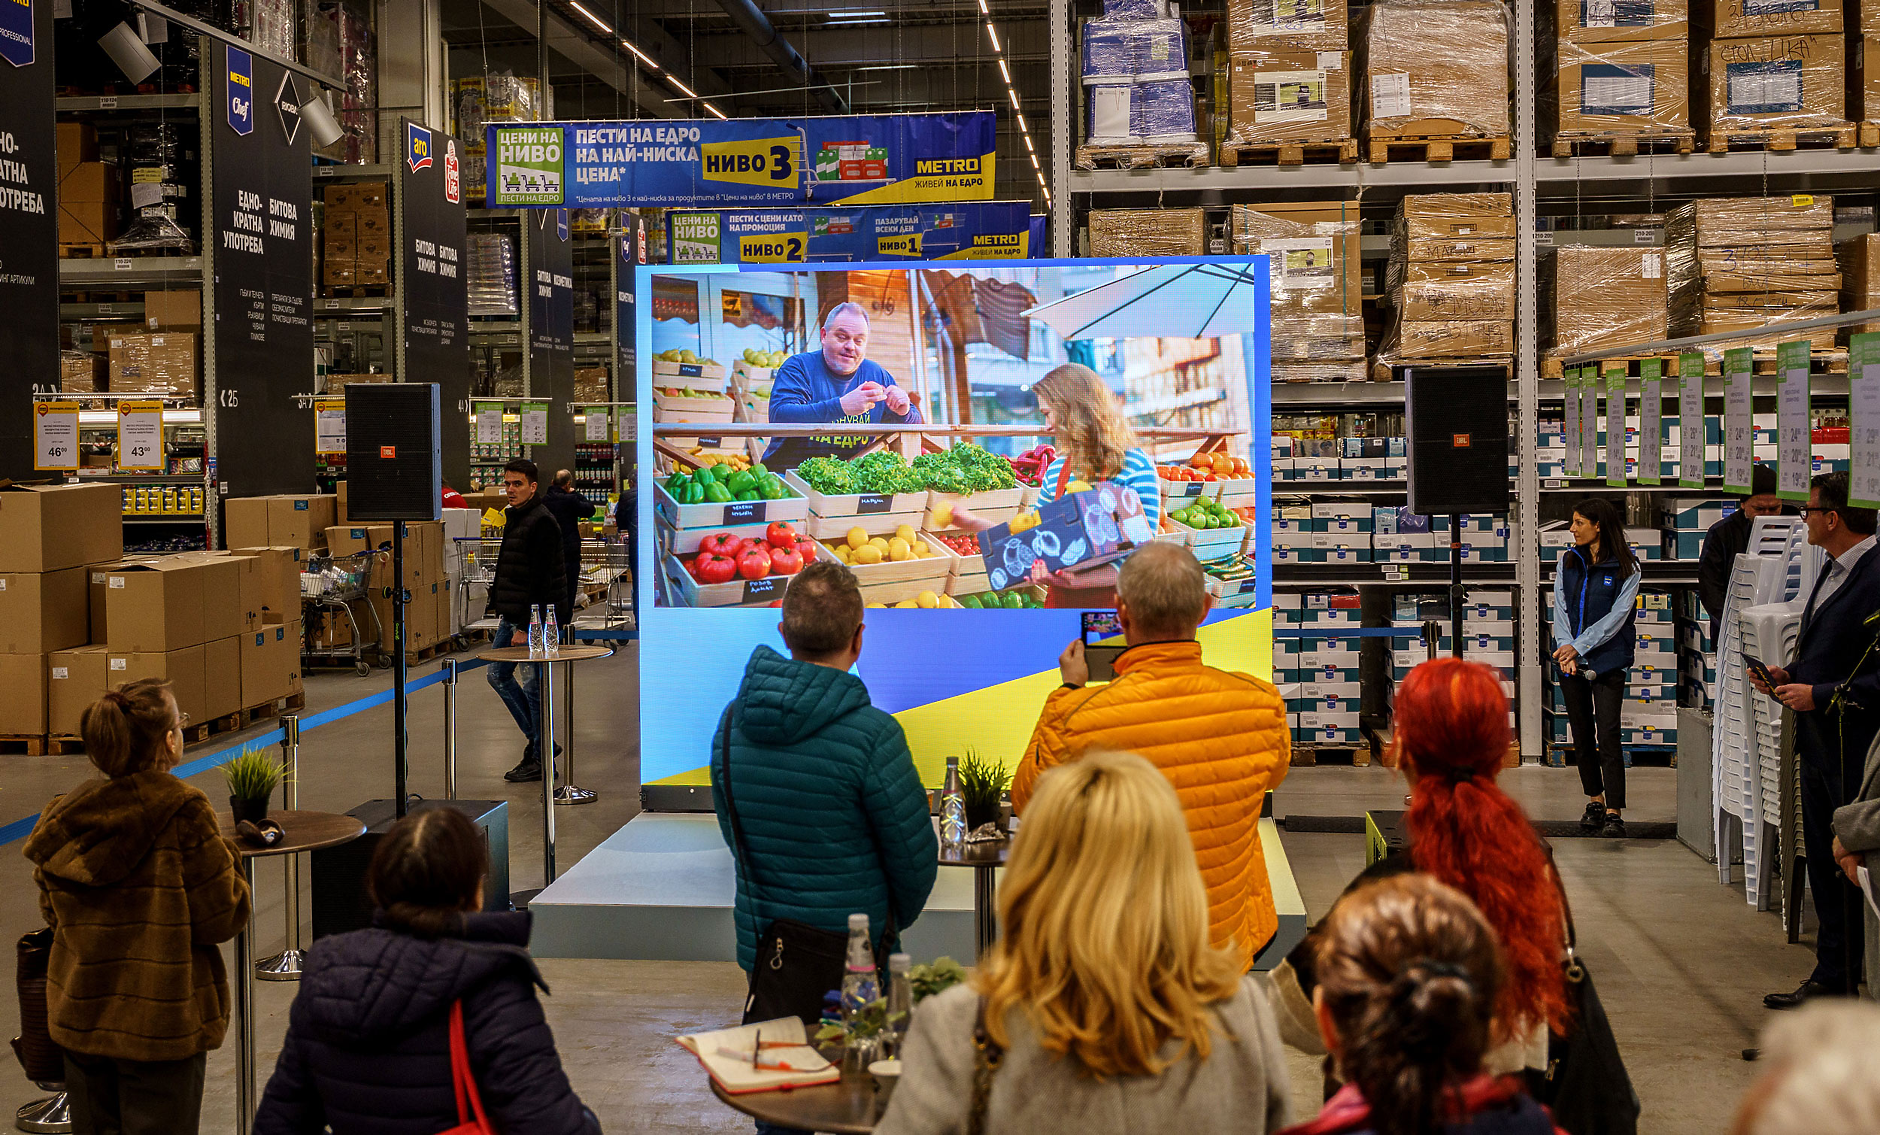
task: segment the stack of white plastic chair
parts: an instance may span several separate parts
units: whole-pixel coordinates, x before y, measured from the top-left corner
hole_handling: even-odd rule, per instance
[[[1769,517],[1756,520],[1748,550],[1735,561],[1727,599],[1714,702],[1717,708],[1713,734],[1713,795],[1718,815],[1716,834],[1720,882],[1730,883],[1733,844],[1740,832],[1745,873],[1746,902],[1766,910],[1770,900],[1769,882],[1779,841],[1781,722],[1779,705],[1756,692],[1746,676],[1744,657],[1757,657],[1769,666],[1786,666],[1795,648],[1803,605],[1821,559],[1819,551],[1806,545],[1803,523],[1792,517]]]

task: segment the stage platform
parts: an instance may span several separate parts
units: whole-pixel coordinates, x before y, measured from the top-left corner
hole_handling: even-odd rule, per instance
[[[641,813],[530,901],[534,919],[531,950],[538,957],[735,961],[733,859],[711,814]],[[946,955],[965,962],[973,956],[972,871],[943,866],[923,914],[904,936],[904,949],[919,961]],[[1276,826],[1269,817],[1261,820],[1261,833],[1279,917],[1278,935],[1256,962],[1255,969],[1272,969],[1305,934],[1306,913]]]

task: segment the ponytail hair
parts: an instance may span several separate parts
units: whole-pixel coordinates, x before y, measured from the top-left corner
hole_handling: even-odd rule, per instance
[[[426,939],[461,933],[465,913],[476,908],[477,891],[488,871],[488,854],[483,836],[462,812],[446,805],[412,813],[392,826],[376,847],[368,869],[367,884],[369,897],[382,912],[381,923]]]
[[[1548,855],[1522,808],[1495,781],[1513,739],[1499,672],[1482,664],[1445,657],[1420,664],[1403,680],[1395,702],[1395,730],[1402,757],[1417,776],[1406,816],[1415,867],[1468,896],[1501,940],[1507,973],[1496,1015],[1502,1040],[1511,1039],[1540,1021],[1562,1030],[1570,1017],[1561,963],[1566,928],[1560,893]]]
[[[80,735],[92,764],[108,777],[121,777],[153,769],[167,768],[171,755],[166,741],[181,722],[168,681],[144,677],[110,689],[81,714]]]
[[[1317,977],[1338,1038],[1338,1065],[1342,1077],[1358,1086],[1371,1110],[1371,1128],[1379,1135],[1436,1135],[1461,1112],[1458,1088],[1481,1073],[1483,1057],[1491,1046],[1490,1025],[1504,973],[1495,934],[1465,895],[1425,875],[1403,874],[1365,885],[1341,899],[1318,930]]]

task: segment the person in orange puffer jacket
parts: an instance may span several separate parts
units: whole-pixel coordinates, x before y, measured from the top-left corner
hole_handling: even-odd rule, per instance
[[[1233,947],[1244,970],[1275,933],[1277,918],[1258,831],[1265,793],[1284,779],[1291,760],[1284,701],[1274,684],[1251,675],[1204,666],[1196,631],[1211,606],[1203,571],[1186,547],[1153,542],[1137,550],[1124,563],[1117,582],[1117,609],[1128,648],[1114,661],[1115,681],[1091,687],[1081,640],[1071,642],[1059,659],[1065,685],[1050,693],[1010,789],[1014,810],[1021,815],[1041,773],[1095,750],[1124,750],[1145,756],[1169,778],[1181,801],[1209,898],[1212,944]]]

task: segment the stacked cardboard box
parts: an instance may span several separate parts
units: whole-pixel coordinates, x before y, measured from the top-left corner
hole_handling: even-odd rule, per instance
[[[1380,0],[1365,10],[1358,38],[1361,54],[1358,64],[1364,78],[1365,136],[1375,141],[1397,138],[1505,138],[1509,135],[1508,79],[1509,12],[1499,0]]]
[[[0,698],[0,736],[42,736],[48,732],[48,657],[88,643],[91,635],[88,575],[91,565],[118,560],[122,555],[121,495],[115,485],[26,486],[0,485],[0,686],[7,694]]]
[[[1689,0],[1659,0],[1644,4],[1589,4],[1579,0],[1557,0],[1553,60],[1543,59],[1541,73],[1548,77],[1542,100],[1558,107],[1557,126],[1559,134],[1604,137],[1629,134],[1665,135],[1686,133],[1691,126],[1688,92],[1689,62]]]
[[[1353,58],[1348,41],[1349,29],[1344,5],[1336,2],[1274,3],[1270,0],[1230,0],[1228,11],[1230,122],[1227,144],[1318,143],[1342,141],[1352,137]]]
[[[329,185],[326,190],[322,240],[323,282],[330,287],[388,285],[391,248],[391,227],[386,184],[377,182]]]
[[[1187,37],[1181,18],[1171,16],[1163,0],[1108,0],[1103,18],[1083,23],[1081,71],[1086,103],[1086,146],[1102,148],[1125,146],[1200,146],[1199,157],[1205,159],[1206,150],[1197,135],[1194,92],[1189,78]]]
[[[1841,296],[1841,310],[1845,312],[1865,311],[1880,307],[1880,234],[1868,233],[1843,242],[1836,246],[1837,264],[1842,275]],[[1880,331],[1880,323],[1869,323],[1841,329],[1843,341],[1851,334]]]
[[[1205,214],[1201,208],[1173,208],[1169,209],[1092,210],[1087,221],[1092,258],[1130,258],[1204,255],[1207,251],[1207,226]]]
[[[1657,341],[1668,338],[1668,291],[1663,250],[1649,247],[1573,247],[1562,247],[1540,261],[1545,291],[1554,298],[1551,309],[1554,351],[1565,356],[1594,349]]]
[[[416,651],[430,647],[451,634],[451,583],[446,568],[446,530],[442,522],[406,522],[403,543],[403,587],[411,595],[405,613],[407,651]],[[392,591],[395,586],[390,555],[381,555],[372,560],[367,599],[355,602],[372,610],[356,609],[354,615],[362,633],[369,634],[375,617],[379,630],[378,647],[388,653],[396,643]],[[390,549],[395,538],[392,523],[334,525],[323,534],[328,552],[336,558]]]
[[[1849,34],[1848,53],[1848,116],[1867,123],[1880,122],[1880,3],[1875,0],[1860,0],[1858,18],[1846,17]],[[1871,144],[1876,134],[1870,130],[1862,141]]]
[[[1667,214],[1665,230],[1670,332],[1673,336],[1747,331],[1836,313],[1842,280],[1832,244],[1833,198],[1797,195],[1788,197],[1701,199],[1681,205]],[[1831,329],[1810,334],[1817,348],[1832,348],[1835,332]],[[1729,346],[1772,347],[1787,336],[1773,335]]]
[[[1515,281],[1515,226],[1510,193],[1412,195],[1404,198],[1397,211],[1386,278],[1390,322],[1379,355],[1379,363],[1440,358],[1499,359],[1512,357]]]
[[[230,547],[293,547],[305,550],[317,550],[326,548],[326,531],[337,522],[337,496],[310,494],[306,495],[284,494],[280,495],[227,499],[224,506],[224,540]]]
[[[59,167],[58,209],[59,241],[63,244],[103,245],[118,236],[120,190],[117,164],[100,161],[95,128],[90,123],[64,122],[57,126],[56,149]]]
[[[1710,128],[1712,149],[1727,147],[1728,134],[1781,128],[1808,130],[1841,128],[1847,126],[1846,57],[1841,0],[1811,0],[1807,3],[1762,3],[1755,0],[1692,0],[1693,41],[1703,79],[1694,85],[1699,104],[1696,116]]]
[[[1272,380],[1276,382],[1315,381],[1363,381],[1366,376],[1359,218],[1356,202],[1337,201],[1238,205],[1233,208],[1230,233],[1235,254],[1269,256]]]
[[[140,393],[194,397],[197,391],[197,334],[190,332],[122,332],[113,334],[108,341],[108,389],[113,393]]]
[[[107,361],[106,356],[87,351],[69,349],[60,351],[60,390],[64,393],[98,393],[107,390]]]
[[[1294,745],[1357,745],[1362,742],[1359,718],[1361,701],[1360,638],[1330,635],[1314,636],[1314,631],[1337,631],[1359,627],[1361,620],[1360,602],[1357,593],[1335,592],[1274,594],[1275,622],[1301,634],[1277,639],[1274,645],[1274,679],[1287,703],[1287,712]]]

